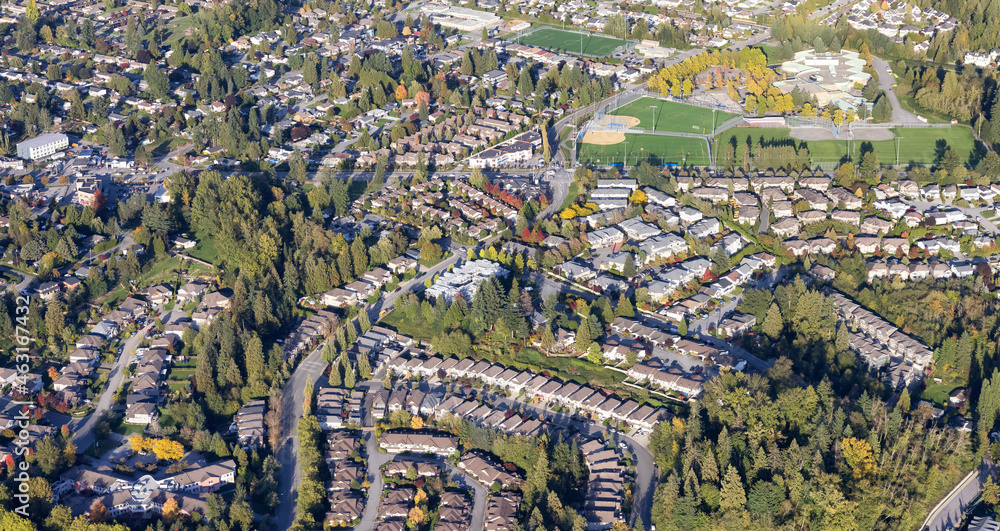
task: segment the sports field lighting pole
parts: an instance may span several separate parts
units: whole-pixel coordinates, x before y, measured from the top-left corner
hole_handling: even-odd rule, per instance
[[[652,109],[653,113],[653,119],[654,117],[652,130],[655,134],[656,118],[656,109],[657,105],[653,104],[649,106]]]

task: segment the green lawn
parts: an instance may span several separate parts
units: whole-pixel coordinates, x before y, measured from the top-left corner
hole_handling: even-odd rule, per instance
[[[580,189],[577,183],[575,182],[570,184],[567,195],[559,209],[560,212],[564,210],[574,203],[575,199],[580,195]]]
[[[626,142],[614,145],[581,144],[577,162],[583,164],[606,165],[624,162],[627,147],[628,165],[634,165],[641,160],[648,160],[655,164],[675,163],[685,165],[710,165],[710,158],[706,141],[698,138],[668,136],[644,134],[625,134]]]
[[[185,381],[194,374],[196,369],[193,367],[176,366],[171,369],[169,375],[169,379],[179,381]]]
[[[164,42],[164,45],[171,46],[185,37],[184,32],[190,28],[196,27],[197,23],[197,19],[194,15],[176,18],[166,24],[169,35]],[[198,34],[192,34],[192,38]]]
[[[127,438],[132,435],[135,434],[143,435],[144,433],[145,426],[122,423],[119,427],[114,430],[117,433],[122,435]]]
[[[209,267],[199,263],[191,261],[184,261],[179,257],[175,256],[158,261],[143,277],[143,284],[150,285],[171,280],[176,280],[176,271],[184,269],[195,275],[206,274],[214,274],[214,268]]]
[[[203,238],[199,237],[197,240],[197,244],[196,248],[188,253],[191,256],[210,263],[215,264],[218,258],[218,250],[216,249],[214,239],[210,238]]]
[[[859,160],[863,147],[866,151],[869,146],[879,154],[880,163],[891,164],[896,162],[897,142],[899,153],[899,165],[906,165],[911,163],[924,164],[933,164],[946,146],[956,150],[967,162],[975,150],[975,141],[969,128],[958,126],[947,128],[893,128],[892,131],[897,135],[897,139],[882,141],[851,141],[850,156],[855,161]],[[748,136],[753,144],[762,140],[764,144],[773,143],[781,144],[787,142],[799,146],[804,145],[808,147],[813,163],[835,163],[849,160],[848,142],[844,140],[800,141],[789,136],[790,128],[732,128],[718,137],[715,146],[717,159],[725,151],[725,146],[735,138],[738,145],[746,142]]]
[[[624,45],[627,41],[606,36],[591,34],[582,34],[577,32],[545,27],[515,39],[520,43],[552,50],[557,50],[579,54],[597,56],[608,56],[617,48]]]
[[[727,120],[736,115],[721,110],[715,111],[702,107],[648,97],[644,97],[610,112],[613,116],[626,116],[638,118],[640,122],[638,126],[648,130],[705,134],[714,130],[714,126]],[[655,129],[653,126],[654,120],[655,113]]]
[[[420,340],[429,340],[440,333],[442,329],[438,322],[430,323],[426,322],[418,310],[416,319],[408,319],[404,313],[394,309],[393,311],[384,316],[381,320],[381,324],[389,326],[395,329],[399,334],[411,337]]]
[[[171,151],[191,141],[183,138],[168,136],[146,146],[150,149],[153,156],[157,157],[165,155]]]
[[[548,357],[534,349],[526,348],[511,356],[514,362],[529,365],[542,371],[547,371],[555,376],[582,384],[590,383],[603,386],[614,387],[624,381],[626,375],[582,359],[569,357]]]

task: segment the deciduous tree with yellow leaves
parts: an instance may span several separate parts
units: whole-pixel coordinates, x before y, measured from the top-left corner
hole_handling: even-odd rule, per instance
[[[876,464],[871,446],[866,440],[851,438],[843,439],[842,443],[843,453],[846,462],[853,472],[854,479],[858,480],[870,477],[876,471]]]

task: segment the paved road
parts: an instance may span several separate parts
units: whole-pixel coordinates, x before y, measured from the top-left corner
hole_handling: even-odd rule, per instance
[[[296,517],[295,507],[297,495],[297,488],[301,480],[301,472],[297,458],[298,443],[296,426],[302,415],[303,393],[307,379],[311,378],[316,389],[326,385],[326,377],[322,375],[327,365],[321,360],[321,346],[311,352],[297,367],[283,389],[282,402],[282,429],[284,443],[278,452],[278,458],[281,465],[280,488],[282,502],[277,515],[278,529],[289,529]],[[377,322],[379,313],[384,310],[391,310],[397,297],[410,291],[422,291],[424,279],[439,273],[457,262],[466,258],[466,248],[452,243],[451,248],[454,254],[411,280],[373,305],[366,307],[372,323]],[[374,480],[370,492],[380,492],[381,486],[376,489]],[[379,382],[366,382],[365,386],[379,386]],[[375,453],[369,456],[382,455],[376,449]],[[362,525],[357,529],[368,529]]]
[[[381,472],[381,468],[396,456],[392,454],[384,454],[379,451],[377,438],[370,432],[366,447],[368,458],[368,467],[367,472],[370,485],[366,506],[359,524],[354,528],[360,531],[373,529],[378,516],[378,509],[384,484]]]
[[[298,447],[297,424],[302,415],[303,393],[308,379],[314,381],[314,388],[318,388],[326,384],[326,379],[323,373],[327,364],[321,359],[321,347],[311,352],[299,365],[283,388],[281,426],[284,442],[277,452],[280,465],[281,502],[276,516],[278,529],[289,529],[296,518],[297,488],[301,481],[301,471],[297,458]]]
[[[894,91],[895,78],[889,69],[889,64],[882,59],[872,56],[872,64],[879,76],[879,86],[888,96],[893,109],[892,122],[897,125],[921,125],[924,123],[917,119],[917,116],[910,112],[903,109]]]
[[[137,331],[134,335],[125,341],[121,355],[109,374],[109,383],[98,399],[96,409],[88,416],[82,419],[74,419],[70,424],[70,428],[73,432],[73,441],[81,452],[87,449],[95,440],[93,430],[99,418],[113,407],[113,394],[124,385],[124,378],[123,369],[131,363],[134,357],[135,350],[144,339],[150,324]],[[167,312],[159,315],[153,315],[166,323],[181,316],[181,312]]]
[[[20,276],[21,280],[18,284],[14,285],[12,289],[17,293],[30,287],[37,278],[33,276],[6,266],[0,266],[0,270],[11,274]]]
[[[964,512],[978,496],[982,488],[982,484],[991,474],[995,475],[999,471],[996,464],[984,459],[979,468],[968,475],[931,511],[920,530],[923,531],[948,531],[959,526],[963,520]]]

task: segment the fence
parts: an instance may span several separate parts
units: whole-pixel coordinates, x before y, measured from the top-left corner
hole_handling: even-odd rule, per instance
[[[832,119],[817,116],[814,117],[789,116],[785,118],[787,127],[806,127],[827,128],[834,132],[837,128]]]
[[[634,92],[616,95],[613,99],[595,110],[593,118],[595,121],[599,120],[609,113],[609,111],[622,107],[649,95],[647,90]]]
[[[735,116],[727,120],[717,126],[714,132],[715,135],[721,134],[729,129],[737,126],[743,122],[743,116]]]

